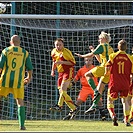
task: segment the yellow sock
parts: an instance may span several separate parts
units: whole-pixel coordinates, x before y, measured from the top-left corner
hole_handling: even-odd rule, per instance
[[[58,102],[59,107],[62,107],[64,102],[64,99],[63,92],[64,91],[60,92],[60,96]]]
[[[133,118],[133,106],[132,104],[130,111],[130,119]]]
[[[114,109],[114,104],[107,104],[107,108],[109,112],[111,118],[114,118],[112,117],[116,116]]]
[[[76,107],[73,102],[71,98],[67,93],[66,91],[63,91],[63,94],[64,100],[67,105],[71,110],[75,110],[76,108]]]
[[[130,110],[125,110],[124,113],[124,120],[125,118],[126,122],[129,122],[130,118],[129,120]]]

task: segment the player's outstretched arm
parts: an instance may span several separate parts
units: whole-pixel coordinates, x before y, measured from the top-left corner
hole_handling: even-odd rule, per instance
[[[95,55],[92,53],[90,53],[82,55],[80,54],[76,53],[74,54],[81,58],[91,58]]]

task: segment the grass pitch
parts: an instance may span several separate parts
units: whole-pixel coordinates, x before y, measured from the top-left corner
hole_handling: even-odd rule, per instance
[[[127,127],[122,123],[119,121],[118,120],[119,126],[115,127],[112,125],[112,121],[98,121],[80,120],[73,120],[69,121],[57,120],[47,120],[39,121],[30,120],[29,122],[27,119],[25,125],[27,130],[23,131],[26,132],[32,131],[38,132],[36,131],[43,132],[69,132],[100,132],[98,131],[103,132],[101,131],[106,132],[132,132],[133,130],[133,123],[131,127]],[[18,121],[16,120],[1,120],[0,123],[0,132],[7,131],[13,132],[20,131],[19,128]]]

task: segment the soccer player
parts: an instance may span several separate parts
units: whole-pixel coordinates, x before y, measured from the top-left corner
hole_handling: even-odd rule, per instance
[[[26,130],[25,125],[25,113],[24,100],[23,102],[24,96],[24,84],[26,84],[30,82],[32,77],[32,72],[33,68],[29,53],[24,49],[20,47],[20,43],[21,43],[20,39],[18,35],[14,35],[11,37],[10,44],[11,46],[8,47],[3,50],[1,54],[0,65],[0,71],[1,75],[0,80],[0,96],[3,97],[3,96],[5,97],[10,93],[12,93],[13,94],[17,104],[18,108],[18,118],[19,122],[20,130]],[[28,72],[27,77],[24,78],[25,74],[25,69]]]
[[[85,65],[78,70],[74,78],[72,83],[75,84],[80,78],[80,82],[82,86],[82,87],[78,96],[77,100],[75,104],[78,106],[79,106],[84,102],[85,102],[88,96],[91,96],[92,100],[94,97],[94,92],[90,86],[89,86],[85,76],[86,75],[84,74],[96,66],[93,65],[93,58],[84,58],[84,61]],[[102,101],[102,98],[99,102],[99,110],[101,115],[101,119],[104,121],[106,118],[104,109]],[[69,113],[65,118],[64,116],[63,120],[69,120],[71,117],[71,112],[69,112]],[[93,79],[96,85],[98,84],[98,79],[94,77]]]
[[[131,83],[128,96],[126,100],[128,101],[130,108],[130,116],[129,114],[130,123],[133,123],[133,81],[131,81]],[[132,78],[132,80],[133,80],[133,79]],[[124,123],[124,120],[123,121]]]
[[[101,63],[100,66],[97,66],[86,73],[85,75],[89,85],[91,86],[94,91],[94,97],[92,106],[87,110],[86,109],[85,114],[89,113],[94,112],[96,111],[97,105],[101,97],[104,90],[105,86],[109,81],[109,75],[104,76],[105,69],[105,65],[109,58],[109,55],[114,52],[112,48],[109,44],[109,43],[111,40],[110,34],[108,34],[105,32],[103,30],[99,36],[99,45],[90,53],[83,55],[76,53],[75,54],[80,57],[83,58],[90,58],[94,56],[96,56],[100,62]],[[100,79],[97,88],[94,82],[93,77],[100,77]]]
[[[80,110],[76,107],[71,98],[67,93],[67,88],[68,88],[70,83],[74,76],[74,67],[76,63],[71,51],[68,49],[64,47],[64,40],[61,38],[57,38],[54,43],[55,44],[55,48],[51,51],[51,56],[53,61],[52,66],[51,72],[51,76],[55,77],[55,69],[57,69],[58,73],[58,82],[59,96],[58,104],[54,105],[49,109],[51,110],[62,111],[62,108],[64,101],[70,109],[72,113],[72,117],[74,117],[79,111]]]
[[[108,62],[105,65],[105,75],[110,75],[110,80],[108,86],[107,104],[107,107],[111,118],[112,118],[114,127],[115,126],[118,126],[117,117],[114,108],[114,100],[117,100],[119,96],[120,97],[123,105],[124,121],[125,125],[127,126],[131,126],[130,123],[129,119],[130,111],[130,107],[127,98],[129,92],[130,82],[130,75],[133,74],[133,58],[129,55],[126,52],[127,46],[127,42],[124,40],[120,40],[118,43],[118,52],[116,52],[110,55],[109,58]]]

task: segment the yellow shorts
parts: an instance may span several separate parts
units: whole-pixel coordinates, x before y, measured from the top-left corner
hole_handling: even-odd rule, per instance
[[[107,84],[109,82],[109,78],[111,77],[107,76],[104,76],[105,71],[105,67],[103,66],[97,66],[92,69],[91,70],[92,73],[94,77],[100,77],[102,81],[103,82]]]
[[[0,87],[0,95],[6,97],[8,97],[6,96],[10,93],[12,93],[14,97],[14,99],[21,98],[19,99],[24,99],[24,88],[18,88],[20,89],[16,88],[10,88],[4,87]]]

